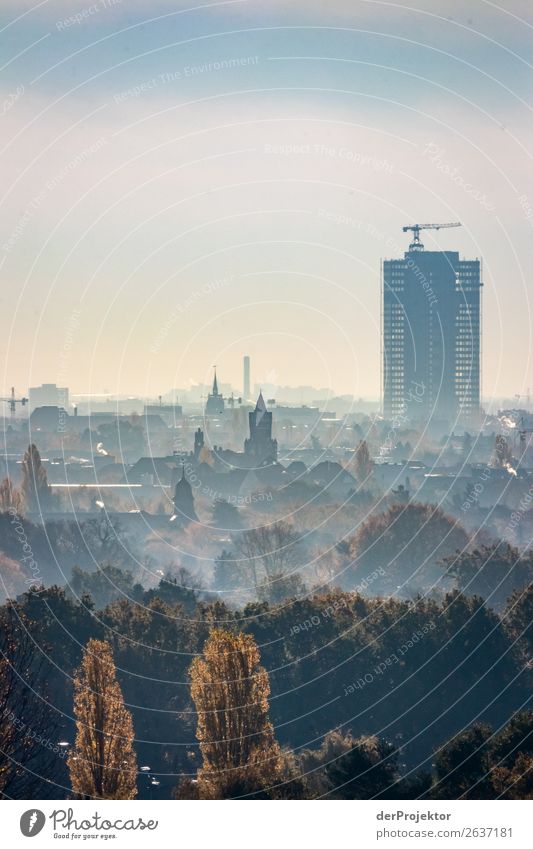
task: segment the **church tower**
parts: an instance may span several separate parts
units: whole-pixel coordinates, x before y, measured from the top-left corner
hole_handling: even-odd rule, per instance
[[[182,476],[176,485],[173,501],[174,507],[174,513],[172,519],[180,524],[184,525],[194,521],[199,521],[195,511],[194,500],[191,484],[187,480],[185,474],[185,465],[182,465]]]
[[[250,437],[245,440],[245,454],[253,461],[254,465],[258,466],[271,464],[277,462],[277,440],[272,439],[272,413],[267,411],[262,392],[260,392],[255,409],[249,413],[249,419]]]
[[[205,416],[217,416],[223,414],[225,406],[223,397],[221,393],[219,393],[218,386],[217,376],[215,367],[214,377],[212,391],[208,396],[205,411]]]

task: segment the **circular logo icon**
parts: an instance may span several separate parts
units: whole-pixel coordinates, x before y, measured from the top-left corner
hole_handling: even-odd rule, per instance
[[[41,811],[37,809],[30,809],[22,814],[20,821],[20,829],[23,835],[27,837],[32,837],[38,834],[44,827],[46,820],[45,814]]]

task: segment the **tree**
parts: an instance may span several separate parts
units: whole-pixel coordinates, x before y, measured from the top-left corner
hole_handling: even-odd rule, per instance
[[[464,528],[434,505],[418,503],[403,504],[398,503],[393,505],[385,512],[369,518],[349,541],[348,554],[344,580],[349,589],[356,586],[380,567],[385,573],[371,585],[373,594],[387,594],[396,593],[404,596],[427,589],[442,580],[442,571],[437,564],[444,558],[464,549],[469,541]]]
[[[78,527],[80,533],[81,549],[88,549],[91,553],[91,562],[111,563],[122,568],[132,565],[133,560],[126,534],[119,519],[111,517],[102,510],[98,518],[79,521]]]
[[[200,450],[198,458],[199,465],[204,463],[212,467],[215,462],[215,458],[212,451],[205,445],[203,445]]]
[[[436,780],[432,795],[435,799],[485,799],[494,797],[488,773],[489,767],[487,744],[491,734],[490,726],[480,723],[476,723],[457,735],[438,750],[435,756],[435,766]]]
[[[372,473],[373,469],[373,463],[371,459],[370,454],[366,440],[361,440],[358,444],[355,453],[355,458],[354,471],[358,482],[362,484],[366,482]]]
[[[24,503],[22,495],[14,486],[10,478],[6,477],[0,482],[0,512],[6,512],[11,509],[15,511],[18,514],[22,514]]]
[[[30,512],[42,512],[51,509],[53,502],[52,490],[47,481],[47,474],[45,469],[42,464],[40,453],[34,444],[30,444],[24,455],[22,462],[22,481],[21,490],[26,509]]]
[[[56,716],[48,706],[41,665],[42,658],[30,633],[31,624],[17,604],[9,603],[0,609],[0,793],[10,797],[23,799],[44,797],[53,791],[53,780],[57,775],[61,751],[56,742],[57,726]],[[48,781],[46,786],[44,775]]]
[[[77,566],[73,566],[70,584],[70,589],[75,597],[80,598],[85,595],[90,595],[96,607],[101,609],[121,597],[138,598],[142,593],[142,588],[140,584],[135,584],[133,574],[129,571],[123,570],[110,564],[108,564],[91,571],[85,571]]]
[[[398,778],[398,753],[393,745],[382,739],[375,737],[365,737],[352,741],[349,749],[343,756],[326,767],[326,772],[336,797],[343,799],[368,799],[385,793]]]
[[[178,567],[174,575],[169,572],[159,581],[158,586],[144,592],[142,600],[145,605],[150,603],[153,599],[158,598],[174,609],[181,608],[188,614],[194,615],[199,596],[202,590],[202,583],[196,578],[184,567]],[[136,584],[136,588],[141,586]]]
[[[500,798],[518,800],[533,799],[533,758],[520,752],[519,752],[512,765],[513,766],[495,766],[492,773],[492,782],[494,789],[496,798]]]
[[[435,757],[436,779],[432,793],[433,798],[462,799],[487,799],[500,798],[520,800],[533,798],[533,710],[527,710],[516,714],[498,734],[493,735],[490,726],[477,723],[464,730],[441,748]]]
[[[245,592],[250,586],[250,570],[247,564],[240,561],[236,560],[234,555],[230,552],[223,550],[219,556],[215,557],[214,564],[214,578],[213,585],[216,592],[227,593],[240,590]]]
[[[510,721],[494,739],[491,746],[490,758],[491,762],[491,779],[496,796],[508,799],[533,799],[533,710],[526,710],[514,716]]]
[[[300,756],[301,768],[314,795],[337,799],[369,799],[381,796],[399,780],[398,763],[398,753],[393,745],[378,737],[363,737],[356,740],[350,733],[344,734],[339,731],[332,731],[326,735],[319,750],[303,750]]]
[[[203,654],[195,659],[190,667],[191,693],[198,715],[197,735],[204,764],[197,773],[201,796],[205,798],[225,798],[251,794],[267,795],[269,786],[275,785],[283,769],[283,759],[268,716],[269,679],[266,670],[261,666],[258,648],[252,636],[242,633],[236,634],[217,629],[212,631],[204,647]]]
[[[477,548],[473,551],[463,552],[459,555],[445,560],[446,572],[453,577],[459,590],[470,595],[478,595],[485,599],[491,607],[501,608],[514,591],[528,586],[533,581],[533,552],[529,551],[522,554],[516,549],[506,543],[500,541],[492,545]]]
[[[215,528],[233,531],[240,529],[242,525],[238,510],[236,506],[223,499],[219,498],[214,503],[212,511],[212,524]]]
[[[530,584],[525,590],[517,590],[512,594],[508,600],[507,606],[504,617],[504,621],[508,630],[513,638],[519,641],[519,644],[525,655],[526,664],[531,668],[533,665],[533,584]]]
[[[301,590],[299,581],[294,585],[287,573],[293,570],[299,559],[299,546],[300,538],[290,523],[283,521],[278,521],[272,524],[257,527],[234,536],[233,541],[241,558],[236,558],[237,564],[242,563],[250,572],[251,578],[262,599],[275,602]]]
[[[136,795],[137,760],[133,748],[134,733],[131,713],[125,708],[121,690],[116,678],[116,671],[110,645],[105,641],[90,639],[86,646],[81,665],[74,678],[74,711],[77,729],[75,746],[69,755],[68,763],[73,791],[78,796],[84,798],[117,799],[133,799]]]
[[[512,450],[508,443],[506,438],[502,435],[496,435],[494,448],[494,452],[492,460],[492,465],[497,468],[508,469],[512,464],[513,457],[512,456]]]

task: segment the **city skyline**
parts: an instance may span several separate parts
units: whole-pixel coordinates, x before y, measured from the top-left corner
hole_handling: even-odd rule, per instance
[[[503,10],[482,1],[470,12],[457,3],[428,2],[409,12],[392,2],[375,29],[376,3],[342,4],[296,3],[280,17],[280,3],[265,10],[254,0],[193,9],[167,2],[107,3],[77,20],[72,3],[45,3],[29,15],[30,4],[4,4],[0,13],[12,48],[4,73],[3,230],[0,248],[3,306],[0,322],[5,364],[1,384],[20,387],[52,381],[79,391],[158,395],[159,387],[187,385],[190,378],[208,383],[212,363],[224,363],[225,378],[240,388],[242,352],[250,353],[258,375],[284,374],[283,383],[328,386],[335,393],[378,398],[380,390],[380,259],[399,257],[409,244],[400,228],[418,221],[462,221],[459,231],[432,233],[425,246],[483,260],[485,349],[483,390],[485,397],[525,394],[531,380],[529,271],[522,258],[528,254],[533,218],[533,187],[530,180],[530,122],[523,104],[528,84],[526,3],[514,2]]]

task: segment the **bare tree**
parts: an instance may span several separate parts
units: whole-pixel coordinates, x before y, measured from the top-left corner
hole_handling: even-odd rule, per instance
[[[233,537],[233,541],[240,557],[237,563],[244,561],[250,572],[253,582],[257,589],[268,595],[272,593],[277,596],[279,588],[291,579],[289,574],[294,571],[299,562],[299,553],[300,537],[295,531],[292,525],[284,521],[279,521],[269,525],[261,526],[244,532]]]

